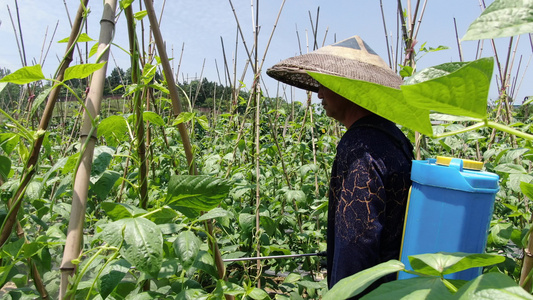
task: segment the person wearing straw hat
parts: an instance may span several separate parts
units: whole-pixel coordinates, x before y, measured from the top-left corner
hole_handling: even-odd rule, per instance
[[[327,237],[327,275],[328,287],[331,288],[342,279],[363,270],[389,260],[399,258],[408,191],[411,184],[410,175],[413,148],[410,142],[394,123],[359,105],[356,99],[347,99],[340,95],[338,90],[346,87],[333,85],[329,88],[311,77],[308,72],[320,73],[365,81],[398,89],[402,81],[374,51],[357,35],[329,46],[323,47],[307,54],[289,58],[280,62],[267,70],[267,75],[290,85],[317,93],[327,115],[341,122],[347,129],[339,142],[331,173],[329,196]],[[358,296],[368,293],[382,283],[397,278],[394,274],[379,280]]]

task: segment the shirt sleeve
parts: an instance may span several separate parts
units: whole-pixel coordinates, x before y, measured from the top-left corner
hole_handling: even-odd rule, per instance
[[[373,159],[369,154],[365,153],[359,157],[338,165],[338,190],[334,191],[337,204],[335,208],[335,233],[332,278],[333,282],[380,263],[380,243],[385,215],[386,192],[379,172],[380,166],[379,161]]]

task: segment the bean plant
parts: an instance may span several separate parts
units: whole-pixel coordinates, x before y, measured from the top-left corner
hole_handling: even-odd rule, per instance
[[[486,254],[454,253],[423,254],[410,257],[411,271],[398,261],[390,261],[344,279],[328,292],[321,256],[264,260],[228,260],[260,256],[319,253],[326,250],[325,243],[329,170],[342,129],[308,98],[301,102],[288,102],[280,97],[268,97],[255,85],[243,93],[236,88],[231,98],[222,99],[226,112],[201,112],[194,107],[194,95],[181,90],[180,95],[187,103],[175,101],[176,84],[165,70],[169,66],[162,49],[143,57],[137,47],[134,27],[130,32],[131,79],[117,89],[122,91],[123,112],[87,114],[92,96],[72,86],[79,81],[96,82],[97,72],[107,65],[104,54],[111,46],[93,52],[97,63],[69,66],[74,44],[88,40],[81,32],[87,1],[81,1],[79,27],[74,26],[64,59],[54,78],[44,78],[40,66],[24,67],[0,79],[0,93],[14,84],[26,86],[45,81],[51,83],[34,91],[40,91],[27,111],[4,107],[0,127],[0,223],[0,284],[5,299],[102,299],[340,299],[356,295],[381,276],[396,272],[408,272],[419,277],[385,284],[365,297],[372,299],[411,297],[418,299],[473,299],[487,293],[490,299],[530,299],[531,263],[523,253],[529,254],[532,187],[530,117],[526,106],[512,114],[509,125],[499,122],[500,109],[487,106],[487,95],[492,75],[493,59],[484,58],[471,62],[449,63],[412,73],[400,90],[314,73],[309,74],[328,87],[350,86],[343,96],[366,103],[375,103],[375,112],[396,121],[415,144],[419,142],[416,132],[424,133],[419,148],[423,159],[443,155],[485,161],[485,170],[498,173],[501,178],[489,234]],[[90,148],[91,153],[80,249],[66,265],[63,260],[67,251],[74,201],[79,195],[77,175]],[[531,5],[521,1],[499,0],[487,9],[485,14],[500,16],[503,35],[528,33],[527,21],[509,24],[502,11],[505,7],[533,12]],[[60,126],[51,119],[56,93],[67,90],[78,102]],[[132,1],[120,1],[120,8],[126,15],[130,27],[154,17],[149,8],[136,14],[131,11]],[[486,267],[483,275],[469,282],[447,280],[443,276],[472,267]],[[486,38],[474,22],[466,37]],[[89,132],[83,132],[82,120],[89,120]],[[42,117],[36,130],[33,120]],[[430,119],[439,121],[439,125],[431,125]],[[91,149],[88,140],[96,144]]]

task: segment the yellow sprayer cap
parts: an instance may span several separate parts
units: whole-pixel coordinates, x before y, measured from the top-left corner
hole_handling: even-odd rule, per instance
[[[482,170],[483,166],[483,162],[482,162],[471,160],[462,159],[463,163],[463,168],[466,169],[479,171]],[[450,163],[452,159],[451,157],[437,156],[436,160],[436,164],[440,165],[449,166]]]

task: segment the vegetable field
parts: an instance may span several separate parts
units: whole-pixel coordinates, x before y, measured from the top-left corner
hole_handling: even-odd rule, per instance
[[[278,95],[270,97],[261,86],[261,62],[253,47],[248,53],[252,82],[235,80],[227,86],[204,80],[177,82],[151,1],[105,1],[98,43],[83,33],[88,1],[84,0],[73,18],[72,31],[53,79],[46,77],[38,63],[15,70],[0,70],[0,292],[1,299],[341,299],[355,295],[380,277],[393,272],[412,272],[420,277],[389,283],[369,294],[368,299],[395,299],[409,295],[416,299],[500,299],[531,299],[533,239],[530,235],[533,192],[531,116],[529,100],[520,105],[514,100],[513,48],[509,46],[508,55],[479,58],[470,62],[450,62],[417,71],[416,60],[442,48],[415,47],[417,14],[423,12],[421,1],[398,2],[401,20],[399,46],[405,49],[394,64],[406,81],[400,90],[321,74],[310,74],[327,87],[342,84],[350,87],[346,98],[375,105],[375,112],[396,122],[415,146],[417,160],[445,156],[483,161],[485,170],[501,176],[485,254],[443,253],[414,256],[411,271],[397,260],[360,272],[328,291],[323,256],[313,255],[287,258],[240,260],[245,258],[283,255],[316,254],[325,251],[329,174],[338,140],[346,129],[325,115],[320,105],[312,102],[310,93],[297,101]],[[532,33],[530,20],[507,17],[533,14],[531,1],[495,0],[463,35],[465,40],[507,38]],[[119,14],[127,21],[130,45],[112,44],[115,17]],[[484,267],[483,275],[469,282],[445,280],[444,275],[472,267]],[[131,65],[125,70],[109,67],[110,52],[125,51],[131,56]],[[90,63],[72,64],[80,44],[90,45]],[[488,104],[488,91],[495,76],[500,90],[499,98]],[[140,38],[138,28],[142,25],[150,28],[149,39]]]

